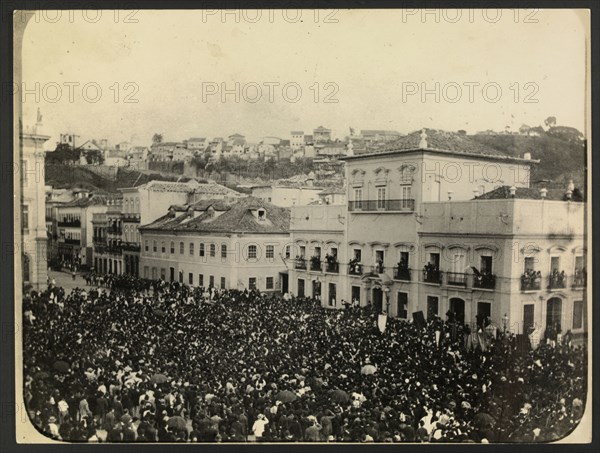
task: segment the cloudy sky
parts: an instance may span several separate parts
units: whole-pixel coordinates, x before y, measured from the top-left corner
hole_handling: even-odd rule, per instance
[[[341,139],[349,129],[393,129],[406,133],[424,127],[473,132],[486,129],[503,130],[506,126],[539,125],[550,115],[557,117],[558,124],[585,129],[585,64],[587,16],[582,12],[540,10],[502,10],[485,14],[481,10],[413,11],[309,11],[233,11],[156,11],[84,13],[77,11],[39,13],[28,22],[23,41],[23,89],[30,90],[23,105],[25,125],[35,123],[35,111],[40,108],[46,133],[52,136],[47,148],[53,149],[60,132],[147,145],[156,131],[169,141],[201,136],[225,136],[238,132],[255,141],[267,135],[289,138],[290,130],[310,131],[320,125],[328,127]]]

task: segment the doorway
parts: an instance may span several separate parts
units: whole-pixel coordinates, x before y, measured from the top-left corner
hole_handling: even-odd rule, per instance
[[[561,331],[561,320],[562,304],[562,300],[557,297],[553,297],[547,301],[546,322],[546,329],[555,329],[556,333]]]
[[[373,302],[373,306],[376,313],[380,313],[382,312],[383,302],[383,292],[381,288],[373,288],[372,292]]]

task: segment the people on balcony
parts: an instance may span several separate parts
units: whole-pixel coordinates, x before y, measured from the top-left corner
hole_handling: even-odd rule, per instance
[[[327,264],[327,271],[332,272],[337,272],[337,267],[338,263],[336,255],[327,253],[325,257],[325,260]]]
[[[303,257],[304,256],[296,255],[295,261],[296,265],[296,268],[304,268],[306,267],[305,258]]]
[[[494,288],[495,284],[495,275],[488,271],[489,270],[485,270],[479,273],[475,273],[474,276],[475,287],[484,288]]]
[[[375,270],[378,274],[380,274],[384,272],[384,265],[382,260],[380,259],[379,259],[376,261]]]
[[[521,290],[535,290],[540,289],[541,281],[541,271],[536,271],[532,269],[527,269],[521,277]]]
[[[315,255],[316,256],[312,256],[310,260],[311,264],[311,270],[320,270],[321,264],[321,260],[319,256]]]
[[[362,266],[357,256],[356,256],[349,261],[349,270],[350,274],[361,274],[362,272]]]
[[[440,275],[439,266],[435,264],[428,262],[423,269],[426,282],[427,281],[435,282],[439,282]]]
[[[396,277],[399,278],[403,278],[407,279],[410,278],[409,270],[408,266],[408,262],[402,258],[401,258],[397,265]]]
[[[550,275],[550,287],[553,288],[563,288],[565,287],[566,277],[564,270],[560,272],[556,269],[554,269]]]
[[[573,285],[577,287],[582,287],[586,285],[587,277],[587,272],[585,267],[581,267],[583,268],[576,268],[574,274],[574,278]]]

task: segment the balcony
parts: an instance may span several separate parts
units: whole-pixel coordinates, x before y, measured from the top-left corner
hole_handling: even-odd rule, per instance
[[[75,239],[65,238],[64,241],[65,244],[76,245],[81,245],[81,240],[79,239]]]
[[[541,275],[533,271],[529,271],[521,276],[521,291],[525,292],[528,291],[539,291],[541,288]]]
[[[141,248],[140,244],[131,242],[124,242],[126,243],[122,243],[122,250],[126,251],[139,252]]]
[[[348,275],[361,276],[363,275],[363,265],[360,263],[350,263],[348,267]]]
[[[303,258],[297,258],[295,261],[295,263],[294,268],[300,270],[306,270],[307,268],[306,260]]]
[[[473,288],[482,289],[494,290],[496,283],[496,276],[493,274],[480,274],[479,276],[475,275],[473,281]]]
[[[556,271],[548,276],[548,290],[558,289],[562,289],[566,288],[567,279],[566,275],[564,271],[560,272]]]
[[[407,281],[411,281],[411,273],[409,268],[396,266],[398,267],[394,267],[393,278],[394,280]]]
[[[57,222],[57,226],[62,227],[74,227],[78,228],[81,227],[81,222],[79,219],[75,220],[68,220],[62,219],[64,220],[60,220]]]
[[[449,272],[447,272],[447,284],[450,286],[456,286],[467,287],[467,274],[463,273]]]
[[[111,227],[106,229],[107,233],[113,235],[122,235],[122,228],[118,227]]]
[[[132,222],[139,223],[140,221],[140,214],[138,213],[123,213],[122,216],[122,221],[125,222]]]
[[[320,259],[313,257],[310,261],[310,270],[313,271],[322,271],[322,263]]]
[[[325,272],[328,273],[339,273],[339,264],[336,260],[335,262],[326,262],[325,267]]]
[[[391,199],[387,200],[372,200],[348,201],[348,210],[351,212],[410,212],[414,211],[414,199]]]
[[[372,266],[371,267],[371,272],[374,273],[379,274],[383,274],[385,271],[385,267],[383,264],[379,263]]]
[[[422,281],[426,283],[441,285],[443,276],[443,272],[436,269],[423,269],[422,276]]]
[[[574,288],[583,288],[587,286],[587,275],[585,271],[576,271],[573,277],[573,281],[572,286]]]

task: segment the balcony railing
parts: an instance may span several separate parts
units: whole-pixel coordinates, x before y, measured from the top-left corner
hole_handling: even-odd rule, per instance
[[[339,273],[339,263],[337,262],[326,262],[325,268],[325,272],[332,273]]]
[[[122,228],[118,228],[112,227],[106,229],[108,234],[117,235],[122,235]]]
[[[385,266],[382,264],[378,264],[371,266],[371,272],[379,274],[381,274],[385,272]]]
[[[404,267],[400,267],[396,266],[398,267],[394,267],[393,279],[397,280],[406,281],[411,281],[411,273],[409,268]]]
[[[65,244],[78,245],[82,244],[80,239],[73,239],[65,238],[64,241]]]
[[[541,277],[537,277],[534,275],[529,275],[523,274],[521,277],[521,291],[537,291],[541,289]]]
[[[122,220],[125,222],[140,222],[140,214],[138,213],[123,213],[122,216]]]
[[[81,221],[79,220],[59,220],[56,224],[60,227],[81,227]]]
[[[436,284],[440,285],[442,283],[443,273],[443,272],[438,270],[432,269],[423,269],[422,276],[423,282]]]
[[[127,242],[122,244],[122,248],[124,251],[128,251],[139,252],[141,248],[140,244],[131,242]]]
[[[447,284],[453,286],[461,286],[466,287],[467,285],[467,274],[463,273],[449,272],[447,272]]]
[[[311,259],[310,262],[310,270],[313,271],[321,271],[322,269],[322,262],[319,260],[315,260]]]
[[[576,272],[574,276],[573,275],[573,280],[572,287],[575,288],[581,288],[586,287],[587,283],[587,277],[586,273],[581,272],[579,273]]]
[[[565,274],[563,273],[553,273],[548,276],[548,289],[562,289],[566,288],[567,284],[567,278]]]
[[[398,212],[407,211],[405,212],[410,212],[414,211],[414,199],[389,199],[387,200],[357,200],[348,202],[348,210],[351,212],[375,212],[379,211]]]
[[[360,263],[352,263],[348,265],[348,273],[349,275],[362,276],[363,272],[363,265]]]
[[[473,287],[480,289],[488,289],[492,290],[495,289],[496,281],[496,276],[493,274],[482,274],[478,276],[476,274],[473,280]]]
[[[307,268],[307,264],[305,259],[300,258],[295,260],[295,269],[304,270],[308,269]]]

